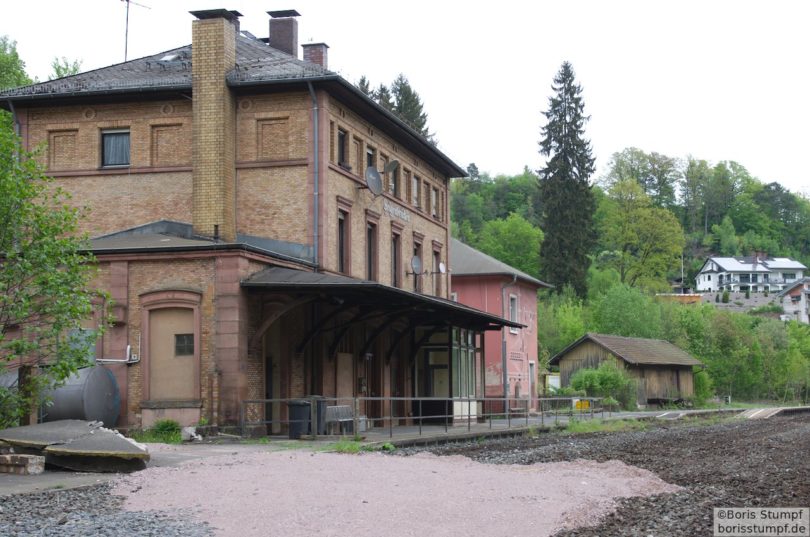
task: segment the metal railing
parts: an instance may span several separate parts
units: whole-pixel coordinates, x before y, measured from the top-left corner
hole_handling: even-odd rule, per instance
[[[543,397],[532,400],[521,398],[470,397],[465,398],[413,397],[368,397],[336,398],[312,396],[303,398],[242,400],[240,408],[240,428],[243,436],[254,435],[287,435],[291,438],[304,437],[332,436],[349,434],[392,438],[396,435],[424,436],[454,433],[486,431],[534,426],[542,428],[575,419],[590,419],[604,416],[605,412],[601,398],[587,397]],[[351,422],[327,422],[326,414],[338,415],[338,412],[328,412],[326,408],[335,406],[350,407]]]

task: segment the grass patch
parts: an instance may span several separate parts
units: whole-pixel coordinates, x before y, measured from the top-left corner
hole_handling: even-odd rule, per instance
[[[145,430],[132,432],[131,437],[138,442],[145,443],[155,443],[178,444],[182,442],[180,426],[178,422],[168,419],[156,421],[153,427]]]
[[[396,447],[392,444],[388,442],[378,445],[365,445],[358,441],[347,439],[342,439],[334,443],[324,446],[321,451],[352,454],[357,454],[361,452],[368,452],[379,451],[392,452],[396,450]]]
[[[571,420],[568,425],[563,431],[568,433],[579,434],[601,432],[614,432],[637,431],[642,431],[648,429],[648,424],[643,421],[629,419],[627,420]]]
[[[358,454],[362,449],[362,445],[359,441],[344,439],[342,439],[328,446],[328,451],[333,451],[339,453]]]
[[[241,440],[241,443],[246,444],[254,444],[265,445],[270,443],[270,438],[266,436],[250,438],[245,438]]]

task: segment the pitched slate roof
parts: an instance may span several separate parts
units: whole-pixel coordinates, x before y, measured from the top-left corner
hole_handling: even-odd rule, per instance
[[[439,171],[449,177],[464,177],[467,173],[446,155],[393,113],[385,109],[338,74],[313,63],[307,62],[269,46],[259,39],[239,34],[236,41],[236,67],[227,74],[227,84],[232,87],[263,86],[323,82],[339,98],[356,107],[358,112],[372,119],[372,123],[393,132],[405,146],[419,154]],[[192,45],[188,45],[157,54],[46,82],[0,91],[0,108],[10,110],[10,104],[49,99],[60,99],[106,95],[142,94],[149,92],[190,91],[192,87]]]
[[[592,333],[588,333],[551,358],[550,363],[557,364],[570,351],[585,341],[591,341],[602,347],[609,352],[631,364],[638,365],[664,365],[703,366],[701,362],[671,343],[663,340],[625,337]]]
[[[178,48],[141,58],[62,78],[0,92],[0,98],[17,97],[46,97],[88,95],[119,92],[123,93],[136,90],[192,89],[192,51],[191,44]],[[338,78],[337,74],[318,65],[303,61],[246,36],[238,35],[236,42],[236,67],[227,76],[229,84],[236,85],[253,81],[304,80],[309,79]]]
[[[552,286],[490,256],[469,246],[455,238],[451,238],[450,257],[450,264],[453,276],[476,275],[505,275],[511,277],[515,275],[520,279],[541,287],[552,287]]]

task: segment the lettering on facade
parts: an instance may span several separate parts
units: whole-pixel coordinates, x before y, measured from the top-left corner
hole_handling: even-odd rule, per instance
[[[410,213],[406,210],[399,206],[389,202],[388,200],[383,200],[383,209],[389,216],[397,218],[410,223]]]

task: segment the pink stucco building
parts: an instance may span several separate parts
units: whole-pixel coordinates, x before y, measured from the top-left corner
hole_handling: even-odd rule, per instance
[[[508,397],[520,400],[528,400],[531,408],[535,406],[537,387],[538,348],[537,343],[537,291],[549,285],[521,271],[467,245],[456,239],[451,239],[450,258],[452,279],[451,297],[461,303],[526,325],[522,328],[505,327],[501,330],[486,333],[484,340],[485,370],[485,393],[487,397]],[[525,408],[525,403],[513,401],[510,406]]]

